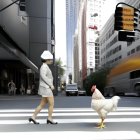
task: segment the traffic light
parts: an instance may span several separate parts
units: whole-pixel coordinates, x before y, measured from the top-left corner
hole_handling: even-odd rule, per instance
[[[136,29],[138,25],[138,23],[139,15],[138,15],[136,10],[135,9],[131,7],[126,6],[124,7],[116,7],[115,14],[115,21],[114,30],[123,30],[134,31],[134,29]]]
[[[118,40],[120,41],[124,41],[131,42],[135,41],[135,32],[129,31],[131,32],[125,31],[119,31],[118,34]]]
[[[19,7],[20,11],[26,11],[26,1],[24,0],[20,0],[19,5]]]

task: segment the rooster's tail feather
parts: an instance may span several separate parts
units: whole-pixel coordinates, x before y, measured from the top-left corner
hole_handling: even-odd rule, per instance
[[[115,111],[116,111],[118,104],[118,102],[120,98],[119,96],[114,96],[112,97],[114,109],[112,110]]]

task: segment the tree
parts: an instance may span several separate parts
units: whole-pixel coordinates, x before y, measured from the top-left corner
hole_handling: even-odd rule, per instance
[[[63,67],[65,66],[62,66],[62,62],[60,57],[57,61],[56,59],[56,65],[58,68],[58,76],[61,77],[64,75],[65,71]]]
[[[90,95],[88,96],[92,95],[91,90],[92,85],[95,84],[96,84],[97,88],[102,92],[104,91],[104,86],[105,88],[107,78],[107,74],[108,74],[110,69],[108,68],[103,68],[99,70],[98,71],[94,72],[88,76],[87,77],[83,82],[83,85],[87,93],[87,95]]]
[[[66,69],[62,68],[66,66],[62,66],[62,62],[60,58],[59,59],[55,61],[56,65],[57,77],[57,83],[60,88],[61,86],[61,89],[64,89],[65,81],[61,81],[63,74],[64,76],[65,70]]]

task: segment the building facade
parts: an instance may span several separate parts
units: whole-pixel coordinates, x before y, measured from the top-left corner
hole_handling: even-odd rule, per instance
[[[112,14],[112,15],[107,22],[101,31],[100,34],[99,40],[100,44],[100,63],[101,67],[112,67],[116,65],[122,61],[123,60],[132,56],[140,54],[140,41],[139,37],[136,37],[134,42],[118,41],[118,31],[115,31],[114,28],[114,14]],[[128,1],[123,1],[126,3],[133,6],[138,9],[140,9],[140,2],[138,0],[134,1],[130,1],[132,0]],[[114,11],[115,13],[115,8]]]
[[[99,35],[99,31],[101,30],[102,24],[101,20],[102,16],[102,11],[105,4],[106,0],[100,1],[102,0],[88,0],[87,3],[87,20],[86,18],[87,22],[87,75],[89,75],[91,73],[95,71],[99,63],[99,55],[98,51],[99,49],[98,42],[96,42],[96,38],[97,39]]]
[[[73,72],[73,61],[74,55],[73,57],[74,41],[74,35],[76,28],[77,24],[77,20],[79,11],[80,3],[81,0],[66,0],[66,41],[67,39],[66,44],[67,64],[67,75],[72,74]]]
[[[78,60],[79,62],[77,63],[77,59],[75,60],[76,57],[74,57],[74,63],[76,63],[78,65],[73,65],[77,67],[75,68],[74,69],[74,73],[77,72],[75,73],[79,72],[80,73],[73,76],[78,80],[74,82],[80,83],[79,84],[82,88],[82,83],[88,75],[94,71],[99,64],[99,45],[95,41],[98,36],[98,33],[101,26],[101,22],[100,22],[102,6],[104,5],[105,1],[95,0],[82,0],[80,4],[79,16],[78,17],[77,28],[75,33],[75,37],[77,37],[77,43],[74,44],[75,49],[73,50],[78,50]],[[77,78],[75,77],[76,75],[77,77]]]
[[[54,30],[54,0],[28,0],[16,1],[14,4],[14,0],[8,0],[4,1],[0,1],[0,10],[1,8],[0,15],[0,62],[1,60],[0,67],[1,72],[0,79],[0,88],[1,93],[7,93],[7,84],[12,78],[19,90],[21,83],[22,83],[27,87],[25,88],[30,88],[36,78],[35,76],[36,74],[38,78],[38,70],[41,64],[40,57],[41,53],[45,50],[50,50],[54,54],[53,50],[54,44],[51,43],[55,41]],[[8,7],[8,5],[12,5]]]

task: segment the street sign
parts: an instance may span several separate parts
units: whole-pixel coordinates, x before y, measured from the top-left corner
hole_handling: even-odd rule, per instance
[[[124,41],[131,42],[135,40],[135,32],[119,31],[118,34],[118,40],[120,41]]]

